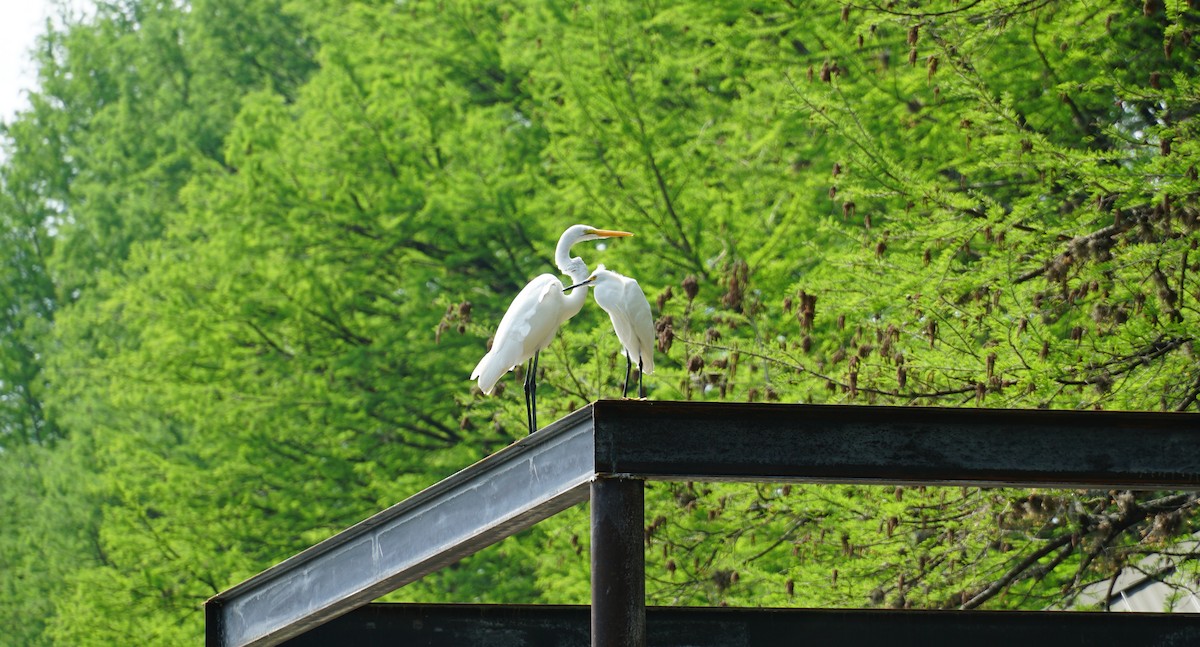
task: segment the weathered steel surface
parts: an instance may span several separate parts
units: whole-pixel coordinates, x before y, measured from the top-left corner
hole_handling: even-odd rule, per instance
[[[591,647],[644,647],[646,642],[644,539],[644,484],[640,479],[600,478],[591,483]]]
[[[589,480],[670,479],[952,484],[1170,489],[1200,489],[1200,416],[1192,414],[1046,411],[632,401],[601,401],[587,407],[383,512],[217,596],[206,605],[208,646],[271,645],[300,634],[589,497]],[[620,552],[617,545],[599,535],[592,546],[601,555],[592,576],[643,568],[639,560]],[[918,621],[922,614],[879,616],[889,628]],[[1073,615],[1058,622],[1105,626],[1110,620]],[[1171,628],[1177,621],[1154,618],[1139,621]],[[813,615],[817,618],[849,619],[874,617]],[[689,622],[705,624],[705,616],[688,615]],[[937,618],[934,622],[951,626],[960,621]],[[990,630],[971,632],[973,643]]]
[[[770,647],[790,645],[925,647],[932,645],[969,645],[973,647],[1132,647],[1175,647],[1200,644],[1200,615],[1062,612],[1022,612],[760,609],[648,607],[647,616],[649,647]],[[589,610],[587,606],[433,605],[371,604],[286,643],[289,647],[304,647],[421,645],[425,647],[588,647]]]
[[[594,404],[598,473],[664,479],[849,482],[1196,489],[1200,487],[1200,418],[1194,414],[1074,411],[962,409],[860,406],[602,401]]]
[[[587,498],[589,481],[593,478],[591,412],[580,411],[450,477],[396,505],[214,597],[206,604],[208,646],[274,645],[348,611],[510,535]]]

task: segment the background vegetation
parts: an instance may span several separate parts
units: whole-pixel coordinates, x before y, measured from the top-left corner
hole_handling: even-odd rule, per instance
[[[1196,411],[1200,373],[1195,351],[1200,289],[1196,9],[1183,0],[870,3],[735,0],[584,3],[543,1],[109,0],[53,24],[35,51],[41,79],[29,109],[4,126],[0,202],[0,621],[15,645],[198,644],[204,599],[514,440],[524,432],[523,402],[514,389],[484,398],[466,378],[510,299],[533,274],[552,270],[552,244],[574,222],[635,231],[638,237],[576,248],[576,254],[639,278],[659,318],[659,370],[647,384],[653,399]],[[1033,608],[1069,603],[1081,588],[1198,529],[1195,493],[652,484],[648,494],[648,588],[652,603]],[[586,509],[577,508],[398,593],[395,598],[454,601],[586,602]],[[604,315],[591,303],[543,357],[540,408],[544,422],[617,391],[624,366]]]

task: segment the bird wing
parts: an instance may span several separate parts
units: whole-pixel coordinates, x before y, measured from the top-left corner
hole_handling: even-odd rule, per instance
[[[563,306],[562,282],[551,274],[542,274],[530,281],[513,300],[498,326],[491,349],[480,361],[472,373],[472,379],[478,379],[480,387],[485,393],[490,393],[497,380],[508,371],[532,357],[534,353],[548,345],[559,327],[559,314]]]
[[[637,281],[631,278],[627,278],[624,285],[622,299],[627,315],[630,332],[636,341],[635,354],[631,353],[635,360],[640,359],[643,372],[648,374],[653,373],[654,368],[655,328],[649,303]]]

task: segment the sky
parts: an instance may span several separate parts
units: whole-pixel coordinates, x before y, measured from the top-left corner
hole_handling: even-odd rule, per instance
[[[33,88],[36,80],[34,67],[31,61],[30,50],[33,46],[37,35],[44,30],[45,18],[51,14],[51,0],[4,0],[0,15],[0,121],[10,122],[16,111],[28,105],[23,91]]]

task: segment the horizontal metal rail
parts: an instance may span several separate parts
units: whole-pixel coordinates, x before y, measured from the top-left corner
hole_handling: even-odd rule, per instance
[[[376,515],[212,598],[206,605],[208,647],[274,645],[366,603],[502,539],[587,498],[589,483],[593,476],[591,412],[581,410]]]
[[[973,647],[1062,647],[1068,645],[1095,647],[1172,647],[1182,645],[1200,645],[1200,615],[1081,612],[936,611],[844,609],[782,609],[646,607],[648,647],[771,647],[800,644],[811,645],[918,647],[933,645],[969,645]],[[581,647],[589,646],[589,610],[587,606],[371,604],[287,643],[288,647],[324,647],[334,645],[421,645],[427,647],[530,647],[534,645]]]
[[[594,404],[597,473],[660,480],[850,482],[893,484],[1090,487],[1144,489],[1200,489],[1200,415],[1178,413],[1016,410],[860,406],[602,401]]]

